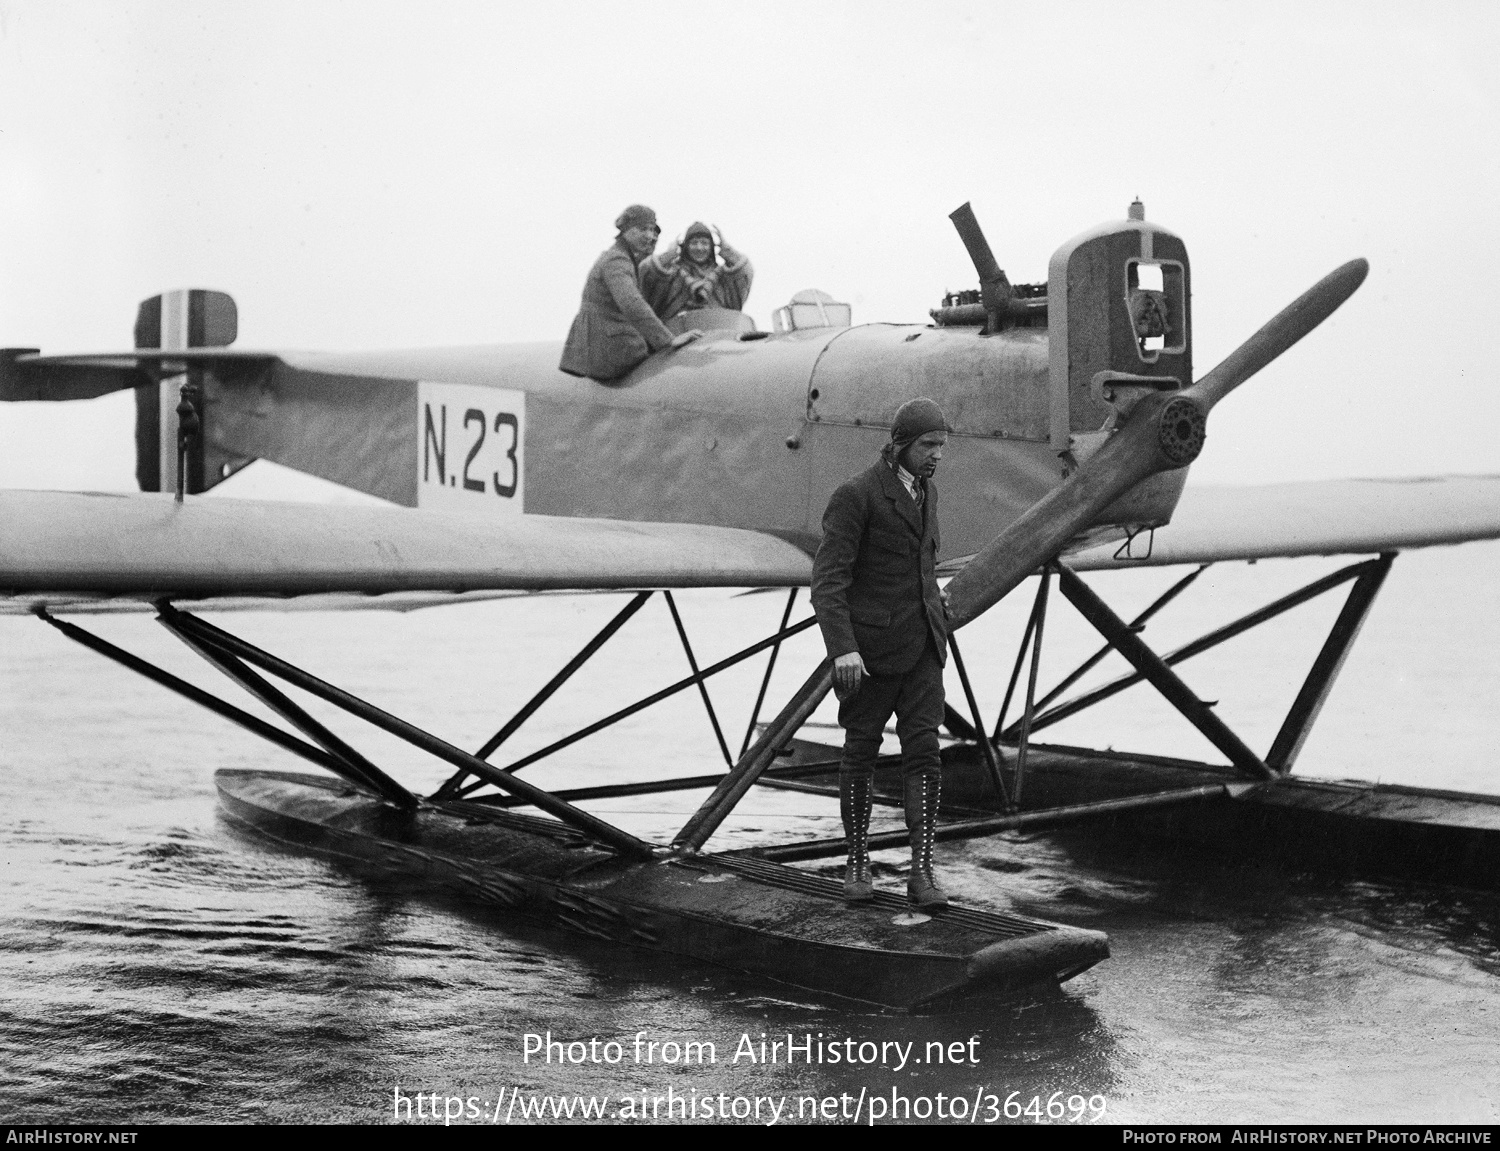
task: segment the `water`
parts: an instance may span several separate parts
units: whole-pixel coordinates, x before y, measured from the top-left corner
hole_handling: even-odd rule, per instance
[[[1500,898],[1451,888],[1325,878],[1279,865],[1149,849],[1094,858],[1083,838],[1009,836],[940,848],[943,875],[960,899],[1107,930],[1114,956],[1052,996],[907,1018],[834,1006],[762,980],[576,938],[414,892],[381,887],[235,830],[215,813],[214,767],[302,767],[239,730],[78,647],[33,619],[0,618],[0,763],[7,802],[0,826],[0,1118],[26,1122],[390,1120],[396,1092],[475,1100],[470,1119],[513,1118],[545,1096],[608,1098],[607,1116],[667,1120],[666,1093],[701,1122],[707,1109],[783,1099],[783,1121],[814,1105],[869,1114],[872,1099],[996,1116],[1031,1104],[1109,1121],[1496,1122],[1500,1110]],[[1493,793],[1498,790],[1500,546],[1482,545],[1401,556],[1297,770]],[[463,745],[477,746],[620,606],[620,597],[559,597],[410,613],[223,616],[217,622]],[[1264,750],[1337,608],[1339,592],[1180,668],[1252,746]],[[530,771],[552,787],[710,771],[721,759],[696,692],[688,692]],[[512,741],[515,757],[686,673],[665,606],[653,602]],[[1161,651],[1338,566],[1334,561],[1281,561],[1216,569],[1146,633]],[[1179,717],[1138,689],[1048,732],[1051,740],[1203,757],[1213,755]],[[721,657],[775,627],[783,597],[706,592],[678,597],[701,663]],[[712,846],[835,833],[833,802],[757,789]],[[1026,605],[1027,588],[961,637],[987,715],[996,708]],[[236,691],[147,617],[85,619],[85,626],[221,694]],[[739,1044],[766,1040],[886,1044],[887,1060],[858,1065],[748,1061]],[[591,804],[638,834],[667,838],[702,796],[688,793]],[[420,788],[446,774],[404,745],[312,706],[369,755]],[[621,1044],[617,1063],[523,1061],[528,1033]],[[754,660],[712,684],[731,743],[738,749],[762,665]],[[1060,604],[1049,619],[1043,682],[1092,649],[1087,631]],[[1139,609],[1174,577],[1162,571],[1093,581],[1123,615]],[[715,1063],[635,1062],[633,1042],[715,1044]],[[819,655],[811,634],[786,650],[771,695],[782,699]],[[896,1064],[896,1044],[964,1052],[960,1062]],[[886,853],[880,882],[896,885],[900,853]]]

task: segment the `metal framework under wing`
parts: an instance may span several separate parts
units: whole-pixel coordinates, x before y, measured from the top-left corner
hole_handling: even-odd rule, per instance
[[[939,833],[944,838],[987,834],[1002,827],[1061,823],[1117,812],[1122,800],[1065,805],[1049,812],[1026,811],[1021,823],[1006,823],[1020,812],[1030,734],[1143,680],[1150,682],[1249,778],[1272,781],[1291,769],[1394,557],[1389,553],[1330,574],[1161,658],[1138,637],[1145,621],[1190,584],[1200,572],[1190,573],[1130,624],[1118,618],[1080,578],[1064,566],[1051,566],[1042,577],[993,737],[977,738],[984,729],[963,659],[955,644],[955,661],[973,721],[967,724],[950,711],[950,726],[975,741],[1006,817],[966,820]],[[516,772],[685,689],[697,687],[729,770],[725,774],[583,789],[575,799],[715,787],[671,845],[676,854],[698,853],[747,791],[767,773],[827,692],[831,677],[825,660],[756,741],[750,741],[781,643],[813,625],[812,616],[787,626],[797,592],[791,589],[778,632],[701,670],[670,592],[663,593],[693,674],[498,769],[486,761],[643,606],[653,593],[639,591],[576,655],[472,755],[164,601],[158,602],[159,619],[174,634],[298,728],[313,742],[298,739],[38,608],[36,614],[72,638],[403,808],[414,808],[420,800],[280,693],[261,673],[281,678],[451,763],[457,770],[432,797],[435,802],[470,797],[488,784],[499,790],[489,805],[529,804],[628,857],[646,859],[659,849],[580,809],[562,796],[523,782]],[[1255,755],[1171,669],[1177,664],[1351,579],[1355,585],[1265,760]],[[1063,593],[1105,637],[1106,645],[1038,702],[1036,686],[1050,579],[1055,572]],[[772,653],[739,758],[733,761],[705,680],[769,648]],[[1136,669],[1133,673],[1062,704],[1046,706],[1110,650],[1120,651]],[[1133,798],[1125,806],[1154,807],[1204,798],[1202,786]],[[1003,720],[1028,651],[1031,663],[1022,718],[1006,729]],[[1007,784],[995,744],[1019,736],[1014,768]],[[841,840],[773,849],[797,852],[795,859],[833,853]],[[781,779],[779,784],[812,791],[818,785]]]
[[[796,731],[821,696],[804,686],[727,774],[559,793],[536,788],[515,776],[536,754],[502,769],[481,758],[497,749],[650,598],[639,593],[474,756],[165,601],[158,604],[159,621],[196,653],[270,707],[308,738],[294,736],[39,608],[36,615],[73,639],[336,774],[342,782],[281,772],[220,772],[218,789],[229,816],[273,837],[384,871],[423,875],[527,915],[590,934],[712,960],[832,995],[901,1008],[978,991],[1007,991],[1064,980],[1108,955],[1102,934],[1020,916],[953,907],[926,916],[896,915],[905,905],[889,894],[858,910],[843,905],[841,885],[827,879],[740,854],[702,855],[698,850],[757,778],[795,788],[795,778],[827,764],[775,768],[786,730]],[[271,679],[281,680],[336,706],[460,768],[431,799],[415,796],[293,701]],[[650,844],[576,806],[576,800],[643,790],[678,790],[715,788],[670,849]],[[548,754],[676,692],[698,686],[723,750],[727,750],[704,680],[806,629],[811,619],[786,627],[796,592],[791,593],[778,632],[707,668],[699,669],[679,613],[668,603],[694,674],[544,750]],[[499,789],[493,796],[459,797],[471,778]],[[533,806],[550,820],[504,810],[507,805]]]
[[[692,674],[501,768],[487,761],[649,601],[654,592],[637,591],[602,629],[472,755],[163,600],[156,604],[160,622],[198,654],[280,714],[300,735],[276,727],[37,607],[34,613],[66,635],[342,778],[342,785],[273,773],[230,773],[220,780],[227,811],[265,831],[346,858],[411,864],[568,928],[712,959],[807,986],[800,969],[810,964],[841,973],[816,990],[902,1006],[973,988],[981,974],[992,986],[1026,978],[1061,979],[1107,954],[1102,936],[1032,920],[1007,926],[963,907],[936,912],[939,932],[958,951],[916,945],[886,958],[882,972],[906,972],[895,984],[863,963],[887,903],[851,918],[835,883],[784,865],[844,853],[840,838],[715,854],[701,851],[749,788],[759,785],[835,797],[827,781],[838,760],[793,753],[795,736],[829,688],[825,661],[753,739],[780,644],[813,625],[811,616],[790,624],[798,590],[792,588],[776,632],[708,667],[700,667],[675,602],[663,595]],[[1057,566],[1043,574],[999,718],[988,738],[960,652],[955,659],[971,718],[949,711],[949,730],[973,740],[989,801],[960,807],[952,803],[936,837],[949,840],[1098,820],[1165,816],[1209,826],[1230,800],[1271,792],[1290,770],[1394,558],[1386,554],[1348,566],[1161,657],[1146,647],[1139,634],[1146,621],[1196,580],[1199,570],[1187,574],[1131,623],[1120,620],[1076,574]],[[1176,784],[1024,807],[1030,734],[1143,680],[1151,683],[1220,748],[1243,780],[1178,776]],[[1173,666],[1348,581],[1354,585],[1264,760],[1257,756],[1178,678]],[[690,687],[698,691],[729,769],[725,773],[557,791],[527,785],[518,771]],[[454,774],[428,799],[417,797],[300,708],[271,681],[290,683],[417,746],[456,768]],[[692,789],[710,792],[669,847],[647,842],[577,806],[599,797]],[[1063,594],[1105,636],[1105,647],[1038,699],[1039,655],[1053,576]],[[734,758],[706,685],[711,676],[769,649],[770,655],[741,753]],[[747,924],[810,914],[809,907],[835,911],[848,939],[826,954],[810,955],[794,935],[755,933]],[[502,829],[513,856],[467,857],[455,847],[453,818]],[[1120,651],[1134,666],[1132,673],[1064,702],[1056,701],[1108,651]],[[586,856],[598,867],[557,875],[527,872],[523,858],[548,856],[539,842],[569,842],[575,864]],[[694,883],[746,882],[745,901],[712,913]],[[341,810],[344,827],[364,827],[354,839],[304,818],[313,809]],[[1008,726],[1004,720],[1029,655],[1022,716]],[[872,838],[874,849],[905,845],[905,832]],[[997,744],[1020,737],[1009,769]],[[546,819],[506,810],[534,806]],[[1037,748],[1049,761],[1057,750]]]

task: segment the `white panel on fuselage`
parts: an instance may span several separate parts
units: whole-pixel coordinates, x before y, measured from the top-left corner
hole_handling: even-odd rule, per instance
[[[476,386],[422,381],[418,383],[417,426],[417,506],[487,517],[523,513],[524,503],[525,392]]]

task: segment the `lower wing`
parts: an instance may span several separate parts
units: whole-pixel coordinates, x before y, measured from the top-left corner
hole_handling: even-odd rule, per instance
[[[0,612],[149,610],[156,599],[195,600],[200,608],[266,608],[413,607],[500,595],[569,590],[598,591],[691,587],[806,586],[812,559],[793,545],[765,533],[714,526],[519,515],[488,520],[392,506],[360,507],[192,498],[179,504],[170,494],[122,494],[0,491]]]
[[[518,515],[489,521],[394,506],[358,507],[194,498],[178,504],[170,495],[0,491],[0,615],[48,610],[74,612],[150,610],[157,599],[192,600],[204,608],[407,608],[534,592],[636,590],[649,588],[806,586],[812,559],[795,545],[765,533],[717,526]],[[1119,543],[1090,547],[1063,557],[1070,568],[1081,571],[1283,557],[1372,553],[1500,538],[1500,476],[1388,480],[1352,480],[1242,487],[1188,487],[1168,525]],[[967,557],[941,564],[940,574],[952,575]]]
[[[1063,560],[1074,571],[1099,571],[1141,567],[1345,554],[1371,554],[1500,538],[1500,476],[1453,476],[1430,478],[1342,480],[1236,487],[1186,487],[1168,525],[1104,544],[1082,546],[1064,553]],[[939,576],[955,575],[972,557],[962,555],[939,564]]]
[[[1123,542],[1088,548],[1064,558],[1069,567],[1079,571],[1237,560],[1387,552],[1500,538],[1500,476],[1454,476],[1421,478],[1340,480],[1238,487],[1186,487],[1169,524]]]

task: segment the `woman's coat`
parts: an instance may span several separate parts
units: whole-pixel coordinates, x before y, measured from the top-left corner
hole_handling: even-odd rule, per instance
[[[619,239],[599,256],[589,274],[583,290],[580,309],[570,329],[559,366],[563,372],[602,381],[614,380],[626,374],[654,352],[669,345],[674,338],[644,298],[637,283],[637,265],[623,239]]]

